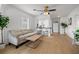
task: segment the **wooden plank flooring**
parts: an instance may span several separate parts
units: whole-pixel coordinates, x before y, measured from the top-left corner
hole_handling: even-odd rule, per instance
[[[78,55],[79,51],[79,46],[73,45],[72,43],[72,39],[71,39],[66,35],[62,35],[55,33],[51,35],[51,37],[44,36],[40,38],[42,41],[40,45],[35,49],[30,48],[25,45],[25,44],[21,46],[17,49],[13,46],[11,45],[7,45],[5,49],[0,49],[0,53],[3,54],[71,54],[75,53],[76,54],[77,53]]]

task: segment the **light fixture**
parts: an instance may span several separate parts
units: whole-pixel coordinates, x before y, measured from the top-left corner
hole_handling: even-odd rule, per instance
[[[49,13],[48,12],[44,12],[44,15],[48,15]]]
[[[48,15],[49,14],[48,11],[48,6],[45,6],[44,13],[44,15]]]

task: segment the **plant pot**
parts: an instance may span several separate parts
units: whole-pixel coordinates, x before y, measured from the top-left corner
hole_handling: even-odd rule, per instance
[[[74,43],[74,44],[79,45],[79,40],[78,42],[75,38]]]
[[[74,43],[77,45],[79,45],[79,41]]]
[[[1,49],[5,48],[6,44],[2,43],[0,45],[0,49]]]

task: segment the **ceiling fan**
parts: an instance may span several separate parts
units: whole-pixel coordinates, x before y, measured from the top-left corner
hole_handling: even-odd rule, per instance
[[[50,7],[46,6],[45,5],[44,10],[41,10],[33,9],[33,11],[37,11],[41,12],[45,15],[47,15],[51,13],[49,12],[56,11],[56,9],[47,9]]]

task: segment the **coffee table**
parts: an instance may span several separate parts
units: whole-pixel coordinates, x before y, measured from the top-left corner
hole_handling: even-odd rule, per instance
[[[36,34],[27,38],[26,39],[30,41],[26,43],[26,46],[33,48],[39,47],[37,46],[41,43],[42,39],[41,41],[40,38],[42,35]]]
[[[31,36],[26,38],[26,39],[34,42],[35,41],[39,39],[42,35],[38,34],[33,35]]]

